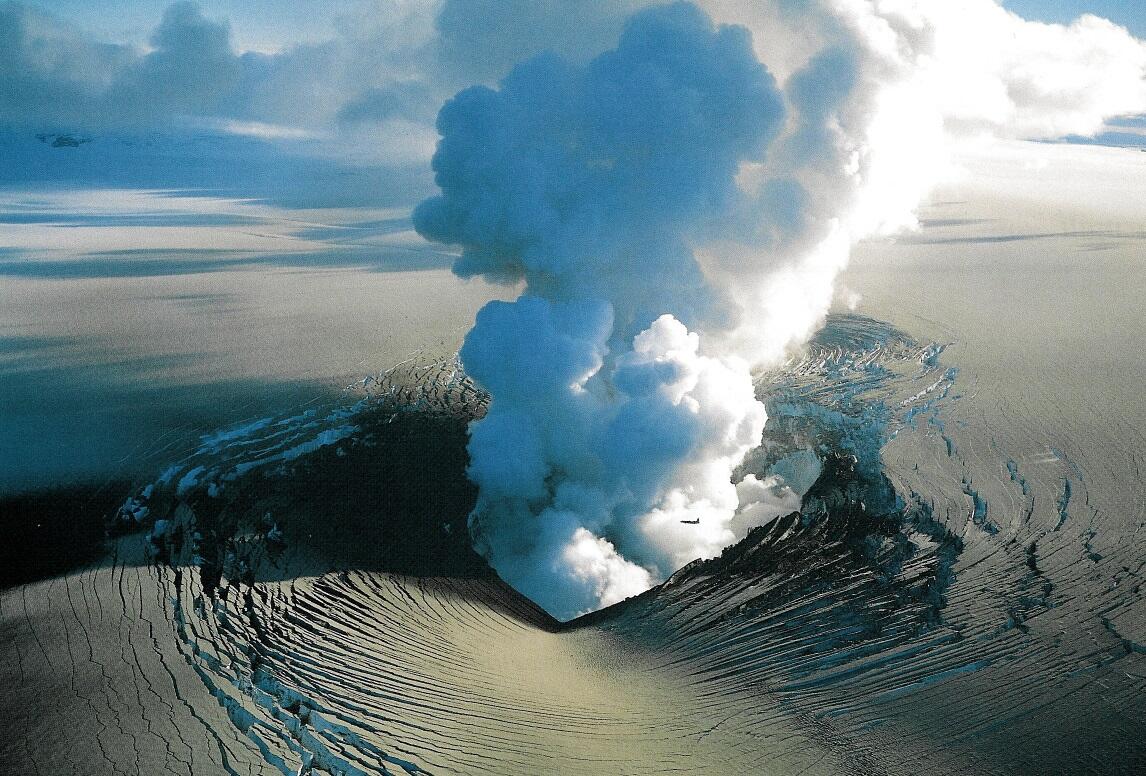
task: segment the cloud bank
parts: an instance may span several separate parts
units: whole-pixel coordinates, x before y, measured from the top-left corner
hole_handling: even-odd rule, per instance
[[[517,62],[547,50],[581,65],[615,45],[627,16],[656,0],[352,0],[331,11],[336,34],[328,40],[298,43],[270,53],[236,50],[228,21],[204,15],[193,2],[175,2],[158,18],[145,46],[104,42],[52,13],[50,4],[0,0],[0,129],[95,132],[183,127],[261,127],[264,137],[346,137],[360,153],[385,154],[405,145],[428,157],[425,140],[441,102],[472,82],[494,85]],[[868,0],[773,0],[706,0],[701,4],[717,21],[751,28],[757,56],[783,85],[813,57],[835,46],[838,55],[857,54],[876,81],[911,80],[924,106],[943,100],[940,122],[950,127],[991,127],[1006,135],[1048,137],[1093,133],[1096,117],[1140,110],[1142,44],[1119,27],[1090,15],[1068,26],[1027,23],[988,0],[946,4],[907,0],[891,3]]]

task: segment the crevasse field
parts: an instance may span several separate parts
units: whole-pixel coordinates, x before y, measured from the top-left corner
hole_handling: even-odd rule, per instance
[[[432,580],[394,574],[394,562],[346,573],[322,571],[356,555],[336,533],[314,539],[314,524],[354,520],[355,501],[400,524],[409,488],[372,457],[438,438],[433,476],[458,476],[448,430],[475,400],[437,358],[457,344],[458,328],[440,327],[441,353],[426,353],[414,377],[383,376],[276,435],[248,424],[208,445],[160,483],[184,504],[173,515],[204,532],[210,509],[187,472],[217,466],[272,469],[325,430],[354,428],[330,447],[308,446],[268,481],[301,480],[315,498],[294,501],[247,478],[234,485],[297,541],[246,583],[237,563],[259,550],[238,536],[228,544],[214,581],[166,538],[174,567],[146,564],[143,538],[124,537],[108,560],[62,578],[11,589],[2,594],[7,725],[28,733],[5,743],[4,761],[51,772],[113,768],[202,773],[375,772],[613,772],[893,773],[1134,772],[1139,766],[1146,617],[1143,601],[1140,361],[1144,158],[1137,150],[1029,144],[965,163],[974,174],[934,192],[914,233],[863,244],[842,280],[842,300],[804,356],[759,379],[778,458],[794,438],[856,453],[801,494],[805,512],[823,510],[822,522],[776,521],[713,561],[690,567],[644,595],[569,624],[559,624],[465,558],[447,519],[432,534],[368,535],[368,541],[390,541],[409,557],[436,556]],[[304,313],[326,322],[309,347],[322,354],[346,337],[364,336],[412,296],[452,288],[448,312],[462,327],[487,288],[465,284],[436,269],[272,268],[257,265],[197,270],[174,279],[183,295],[225,284],[244,336],[261,331],[271,364],[317,370],[304,344],[274,325],[280,308],[249,301],[281,273],[298,289],[339,287],[351,301],[363,287],[395,305],[346,303]],[[140,351],[189,327],[187,362],[171,367],[168,401],[183,401],[202,352],[244,374],[257,371],[233,336],[219,337],[209,312],[175,303],[163,325],[137,334]],[[103,327],[131,327],[131,309],[147,304],[148,277],[131,278],[118,316],[83,301],[99,282],[77,273],[66,281],[21,277],[22,298],[65,298]],[[422,428],[381,399],[421,380],[423,408],[439,419]],[[94,243],[125,235],[117,225],[86,227]],[[253,230],[264,232],[313,216],[291,212]],[[61,367],[56,389],[63,396],[88,390],[68,378]],[[413,344],[399,319],[389,333],[398,350]],[[130,395],[127,381],[98,386],[105,396]],[[1080,168],[1094,196],[1077,197]],[[219,203],[190,199],[180,204],[201,211]],[[863,468],[874,462],[887,475],[882,484]],[[434,499],[432,484],[416,488],[418,500]],[[355,444],[379,436],[364,458]],[[372,471],[368,486],[347,472]],[[42,321],[44,338],[64,324]]]

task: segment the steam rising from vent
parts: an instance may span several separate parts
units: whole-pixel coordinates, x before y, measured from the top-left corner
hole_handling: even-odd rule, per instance
[[[421,203],[413,218],[423,236],[463,247],[456,273],[525,284],[516,302],[492,302],[480,312],[460,354],[467,370],[493,396],[488,415],[472,427],[470,476],[481,490],[470,524],[476,545],[505,579],[559,617],[573,616],[640,592],[696,557],[711,557],[753,528],[796,506],[792,492],[751,479],[735,487],[730,472],[760,440],[766,413],[754,396],[751,368],[775,363],[816,328],[831,302],[834,280],[857,239],[910,225],[916,202],[946,169],[947,151],[956,140],[989,136],[1036,136],[1099,130],[1103,115],[1146,109],[1144,46],[1120,29],[1091,18],[1068,28],[1028,24],[984,0],[955,13],[936,3],[838,0],[770,10],[746,3],[742,17],[758,28],[756,39],[744,26],[717,26],[699,7],[682,3],[642,11],[629,20],[616,47],[581,66],[547,54],[520,63],[495,89],[473,86],[442,107],[434,168],[441,195]],[[1029,61],[1009,43],[985,57],[972,52],[981,34],[1027,46]],[[759,59],[769,59],[769,37],[782,41],[776,61],[783,88]],[[734,1],[718,9],[735,20]]]

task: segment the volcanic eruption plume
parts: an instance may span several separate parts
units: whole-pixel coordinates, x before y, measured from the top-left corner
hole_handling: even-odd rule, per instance
[[[830,0],[765,8],[714,3],[717,16],[748,21],[753,27],[715,24],[699,7],[684,2],[640,11],[628,21],[616,47],[581,65],[547,53],[518,64],[495,89],[477,85],[459,93],[440,110],[434,168],[441,193],[416,208],[414,226],[429,239],[462,246],[455,273],[523,284],[516,302],[491,302],[480,313],[460,352],[467,371],[493,398],[487,415],[471,427],[469,476],[480,488],[470,525],[476,546],[506,580],[560,618],[595,609],[643,591],[688,561],[714,555],[755,526],[795,507],[791,492],[751,480],[736,488],[732,469],[760,442],[766,416],[754,393],[751,369],[775,363],[813,331],[829,307],[835,280],[856,240],[911,225],[913,207],[946,169],[951,144],[983,137],[1037,137],[1096,132],[1104,117],[1146,107],[1143,44],[1111,24],[1087,18],[1070,27],[1028,24],[986,0],[961,4]],[[1023,58],[1062,73],[1055,85],[1024,79]],[[984,57],[973,44],[985,34],[1009,42]]]

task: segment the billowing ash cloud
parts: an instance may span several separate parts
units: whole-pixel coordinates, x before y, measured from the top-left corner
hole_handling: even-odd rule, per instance
[[[594,609],[645,589],[695,557],[707,557],[796,503],[775,481],[730,483],[733,468],[759,441],[766,414],[753,395],[750,368],[774,363],[811,333],[824,317],[852,244],[865,237],[912,226],[914,205],[946,171],[952,147],[990,137],[1048,137],[1099,130],[1104,116],[1144,110],[1146,49],[1123,30],[1089,17],[1068,28],[1026,23],[987,0],[959,4],[841,0],[774,4],[713,2],[719,19],[753,26],[717,26],[693,4],[676,4],[638,12],[625,26],[617,46],[582,64],[548,53],[520,63],[496,88],[474,87],[459,93],[440,110],[434,170],[442,194],[421,204],[414,215],[416,229],[431,239],[463,247],[456,273],[524,284],[520,299],[483,308],[461,351],[467,370],[493,395],[489,414],[472,428],[470,475],[481,491],[471,522],[475,543],[503,577],[560,617]],[[773,62],[780,85],[760,61]]]
[[[734,539],[729,524],[738,499],[728,473],[760,438],[765,418],[745,365],[703,355],[691,326],[722,325],[726,306],[721,290],[707,282],[690,246],[747,204],[735,181],[742,163],[762,160],[781,127],[785,110],[774,80],[753,54],[747,29],[715,26],[697,7],[681,4],[639,13],[627,24],[617,47],[580,67],[554,55],[542,55],[516,67],[496,90],[476,86],[457,95],[441,111],[437,125],[443,137],[433,163],[442,195],[423,203],[413,214],[417,229],[432,239],[464,246],[457,273],[526,282],[524,294],[514,303],[492,303],[481,311],[461,353],[467,369],[494,397],[488,416],[472,428],[470,477],[480,486],[480,501],[472,520],[476,542],[504,577],[554,612],[565,616],[630,596],[698,554],[713,554]]]

